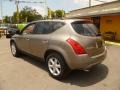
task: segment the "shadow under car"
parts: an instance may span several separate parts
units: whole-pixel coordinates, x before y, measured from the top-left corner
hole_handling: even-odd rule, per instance
[[[103,64],[100,64],[95,67],[91,69],[90,70],[90,71],[75,70],[70,73],[69,76],[68,76],[64,79],[59,82],[67,83],[70,83],[71,85],[75,85],[83,87],[85,87],[93,85],[103,80],[107,77],[109,70],[107,66]],[[25,61],[33,65],[37,66],[37,67],[46,71],[48,71],[47,68],[47,66],[45,62],[40,62],[42,61],[36,60],[39,58],[28,57],[30,56],[23,55],[21,58]]]

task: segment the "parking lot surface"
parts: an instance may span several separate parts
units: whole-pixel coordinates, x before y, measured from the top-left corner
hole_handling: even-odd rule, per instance
[[[120,46],[111,46],[113,45],[107,46],[108,54],[106,60],[100,65],[88,72],[82,71],[74,71],[65,79],[61,81],[56,80],[50,77],[47,71],[46,65],[44,63],[24,55],[18,58],[13,57],[11,54],[9,44],[9,39],[2,38],[1,40],[0,38],[0,90],[120,90],[120,50]]]

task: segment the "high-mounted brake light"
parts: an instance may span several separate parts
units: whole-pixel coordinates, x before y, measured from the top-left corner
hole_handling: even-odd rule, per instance
[[[72,47],[75,53],[78,54],[86,54],[86,52],[84,48],[76,41],[70,38],[66,40]]]

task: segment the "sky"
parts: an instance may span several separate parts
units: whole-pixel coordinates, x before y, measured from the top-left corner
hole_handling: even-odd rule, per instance
[[[46,0],[46,2],[47,2],[47,7],[51,8],[53,10],[62,9],[66,11],[66,12],[70,12],[69,11],[82,8],[90,6],[89,5],[89,0]],[[8,0],[2,0],[2,12],[3,16],[11,16],[14,14],[12,13],[16,11],[16,8],[14,0],[11,2]],[[46,9],[47,11],[45,4],[39,4],[41,3],[37,4],[39,3],[35,4],[31,3],[32,4],[24,3],[20,3],[19,6],[20,10],[26,6],[31,7],[34,9],[36,9],[41,15],[45,15],[46,13]],[[92,5],[102,4],[103,3],[93,0],[92,1]],[[45,0],[20,0],[23,1],[32,1],[30,2],[34,1],[39,2],[37,1],[44,2]],[[112,1],[116,1],[114,0],[100,0],[103,1],[110,2]],[[0,12],[1,14],[1,10],[0,8]],[[0,18],[1,20],[1,16],[0,14]],[[0,0],[0,4],[1,2],[1,0]]]

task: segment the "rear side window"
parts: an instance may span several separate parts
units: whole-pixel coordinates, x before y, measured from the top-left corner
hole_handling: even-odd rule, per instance
[[[97,36],[98,34],[98,30],[94,24],[90,22],[77,21],[75,22],[74,22],[71,24],[74,30],[79,34],[87,36]]]
[[[62,22],[51,22],[52,29],[55,31],[56,30],[64,26],[66,24]]]
[[[40,22],[36,24],[35,31],[36,34],[47,34],[51,33],[65,25],[64,23],[60,22],[55,22],[49,21],[47,22]]]

